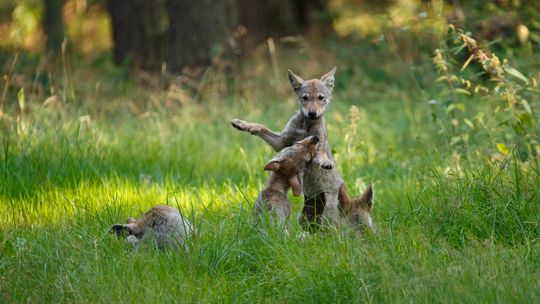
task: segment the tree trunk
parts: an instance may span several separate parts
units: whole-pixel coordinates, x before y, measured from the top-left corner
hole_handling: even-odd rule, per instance
[[[166,35],[167,65],[173,69],[178,69],[187,66],[201,66],[208,65],[211,61],[212,56],[223,52],[228,38],[236,25],[236,9],[235,0],[166,0],[166,8],[169,18],[169,27]]]
[[[109,0],[109,13],[110,11],[114,46],[114,58],[116,63],[121,63],[127,60],[132,61],[131,63],[136,66],[148,69],[158,69],[163,59],[163,40],[164,34],[162,9],[163,1],[133,0]]]
[[[327,0],[160,0],[153,1],[145,0],[109,0],[109,9],[112,20],[115,62],[119,63],[131,58],[133,64],[148,69],[160,69],[162,63],[166,63],[169,70],[176,71],[186,66],[204,66],[210,64],[212,57],[223,54],[229,49],[230,39],[235,28],[240,24],[247,28],[247,43],[243,43],[244,47],[250,47],[272,36],[277,37],[298,34],[311,25],[311,11]]]
[[[64,39],[64,30],[62,16],[63,0],[44,0],[44,12],[42,22],[46,38],[46,45],[47,51],[56,54],[60,52],[61,46]]]
[[[248,0],[238,0],[239,14],[239,23],[247,29],[248,34],[244,42],[244,47],[250,48],[255,44],[265,41],[269,37],[280,37],[292,35],[302,34],[314,24],[313,11],[322,11],[327,9],[327,0],[260,0],[256,1]]]
[[[299,28],[297,20],[295,18],[295,1],[287,0],[261,0],[257,1],[249,0],[238,0],[239,12],[239,23],[247,29],[247,38],[245,36],[244,47],[250,47],[260,42],[265,40],[269,37],[276,37],[295,34],[299,33]]]

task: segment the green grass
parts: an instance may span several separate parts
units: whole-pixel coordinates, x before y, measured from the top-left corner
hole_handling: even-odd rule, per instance
[[[228,126],[232,117],[261,122],[280,130],[296,109],[284,76],[276,86],[265,85],[262,74],[240,84],[246,91],[232,89],[222,94],[214,76],[196,100],[181,106],[171,104],[165,93],[146,93],[132,85],[113,96],[114,84],[103,81],[106,94],[94,96],[84,82],[75,85],[80,102],[41,106],[42,100],[34,100],[21,122],[3,120],[0,156],[0,302],[266,302],[347,303],[354,302],[535,303],[540,301],[540,168],[534,158],[524,163],[511,156],[497,158],[485,131],[477,130],[467,151],[458,154],[447,144],[450,136],[431,121],[431,107],[418,97],[418,91],[391,86],[381,91],[353,86],[360,82],[350,68],[341,83],[338,71],[335,99],[327,115],[330,142],[339,168],[351,192],[357,196],[370,180],[376,183],[376,199],[373,215],[378,233],[364,237],[337,232],[320,233],[301,241],[294,236],[301,231],[293,219],[293,237],[287,238],[273,228],[253,228],[248,224],[256,195],[268,175],[261,168],[274,153],[261,140]],[[196,225],[200,233],[190,241],[190,251],[161,251],[150,248],[135,250],[107,231],[110,225],[141,213],[157,203],[178,206]],[[301,209],[301,198],[292,198],[295,215]],[[365,80],[365,87],[379,80]]]

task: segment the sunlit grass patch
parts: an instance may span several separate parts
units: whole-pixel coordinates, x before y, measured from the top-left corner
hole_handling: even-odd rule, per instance
[[[0,211],[3,215],[0,226],[4,228],[57,226],[72,222],[76,218],[99,222],[105,226],[117,222],[123,222],[129,216],[140,215],[153,206],[161,204],[175,206],[186,215],[199,217],[206,216],[216,213],[225,214],[242,206],[250,210],[258,191],[253,188],[237,186],[209,184],[196,187],[179,187],[172,183],[159,184],[133,183],[119,178],[98,183],[82,182],[72,187],[51,187],[39,190],[30,197],[19,199],[4,199],[0,207]]]

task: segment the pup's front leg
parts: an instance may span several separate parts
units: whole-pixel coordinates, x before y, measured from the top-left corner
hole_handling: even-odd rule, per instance
[[[282,149],[286,146],[285,142],[282,136],[272,131],[265,126],[261,124],[257,123],[252,123],[248,122],[238,119],[231,120],[231,125],[235,128],[241,131],[249,132],[250,134],[259,136],[261,138],[268,144],[276,151],[280,151]]]
[[[262,130],[268,130],[264,125],[256,123],[252,123],[237,119],[236,118],[231,120],[231,125],[235,128],[241,131],[245,131],[250,133],[253,135],[258,135],[264,131]]]
[[[327,143],[321,146],[315,155],[314,154],[313,162],[320,166],[322,168],[328,170],[333,169],[335,165],[333,161],[329,158],[327,151],[329,148]]]

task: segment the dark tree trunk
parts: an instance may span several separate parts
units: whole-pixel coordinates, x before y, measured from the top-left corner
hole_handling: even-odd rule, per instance
[[[294,17],[295,10],[293,1],[287,0],[261,0],[257,1],[249,0],[238,0],[239,12],[239,23],[247,29],[247,36],[245,40],[246,47],[249,47],[270,37],[275,37],[296,34],[300,31],[297,20]]]
[[[46,45],[47,51],[54,53],[54,54],[59,53],[64,37],[64,29],[62,15],[63,4],[63,0],[44,0],[44,12],[42,22],[46,38]]]
[[[166,0],[166,10],[169,16],[169,26],[166,37],[167,63],[171,68],[176,69],[186,66],[203,66],[209,64],[212,56],[222,52],[228,38],[236,25],[236,4],[234,0]]]
[[[297,34],[302,32],[311,25],[311,12],[315,9],[320,9],[320,3],[326,3],[327,0],[165,0],[109,0],[109,9],[112,20],[115,62],[119,63],[130,58],[134,65],[148,69],[160,69],[163,62],[169,70],[176,71],[186,66],[204,66],[210,64],[213,56],[222,55],[228,49],[231,35],[238,24],[244,25],[248,31],[245,47],[250,47],[270,37],[278,37]]]
[[[148,69],[158,69],[163,59],[163,45],[164,32],[163,25],[165,16],[162,16],[163,1],[135,0],[109,0],[109,13],[110,11],[114,46],[114,58],[116,63],[121,63],[127,60],[131,60],[133,65]]]
[[[279,37],[300,34],[304,32],[312,26],[313,22],[313,12],[325,10],[327,0],[260,0],[256,1],[250,0],[238,0],[239,12],[239,23],[247,29],[248,34],[244,42],[244,47],[250,47],[265,40],[269,37]]]

